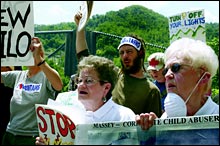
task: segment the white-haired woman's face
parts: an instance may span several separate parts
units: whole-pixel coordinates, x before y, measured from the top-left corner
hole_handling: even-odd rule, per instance
[[[177,94],[182,97],[185,102],[186,100],[191,93],[193,89],[198,81],[200,77],[200,75],[197,70],[196,70],[191,66],[185,62],[180,58],[176,58],[174,55],[167,60],[165,64],[165,69],[166,67],[167,71],[165,75],[166,81],[166,88],[168,92],[172,92]],[[194,100],[193,97],[189,99],[192,101]],[[196,95],[196,93],[193,94]]]

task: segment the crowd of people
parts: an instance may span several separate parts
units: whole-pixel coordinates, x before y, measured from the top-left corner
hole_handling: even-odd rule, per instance
[[[135,35],[127,35],[121,39],[118,49],[122,67],[118,73],[118,80],[112,93],[113,97],[113,101],[119,104],[130,108],[137,114],[153,111],[158,115],[162,115],[161,105],[161,101],[160,92],[156,85],[151,82],[146,76],[146,72],[144,64],[145,54],[145,44],[142,38]],[[76,31],[76,51],[78,59],[79,60],[85,56],[89,56],[89,51],[88,46],[86,41],[85,28],[80,31]],[[74,19],[77,27],[82,16],[80,12],[75,15]]]
[[[147,59],[149,66],[145,69],[144,61],[146,52],[144,39],[134,34],[129,34],[123,37],[118,46],[118,50],[122,68],[116,67],[112,61],[104,57],[94,55],[90,55],[85,35],[85,27],[81,30],[76,32],[76,50],[78,62],[78,69],[76,74],[71,78],[74,82],[74,91],[68,91],[64,93],[59,93],[59,102],[80,107],[85,111],[85,123],[116,121],[135,120],[140,127],[144,130],[151,128],[154,124],[154,120],[158,118],[183,117],[190,116],[219,114],[219,105],[212,100],[208,93],[211,89],[212,79],[215,76],[219,66],[219,60],[213,49],[205,43],[201,41],[188,38],[182,38],[175,41],[163,52],[157,52],[150,55]],[[55,100],[58,92],[62,90],[63,84],[59,73],[48,64],[45,59],[43,45],[39,38],[34,37],[30,45],[30,50],[33,54],[35,66],[28,66],[28,70],[19,70],[1,71],[1,82],[6,87],[12,88],[9,95],[1,98],[6,98],[10,99],[10,118],[3,136],[2,145],[34,145],[46,145],[39,134],[35,109],[35,104],[46,104],[49,98]],[[82,15],[79,11],[74,17],[77,28]],[[148,72],[154,81],[152,82],[146,75]],[[37,88],[27,88],[34,85]]]

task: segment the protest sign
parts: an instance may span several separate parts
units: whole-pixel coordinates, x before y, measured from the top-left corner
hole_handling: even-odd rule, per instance
[[[110,122],[89,124],[81,124],[77,125],[76,130],[76,138],[75,144],[79,144],[94,145],[92,144],[110,145],[114,144],[121,145],[125,144],[136,145],[174,145],[172,144],[179,145],[189,144],[191,145],[195,144],[204,145],[219,144],[219,115],[205,115],[203,116],[181,117],[170,118],[164,119],[156,119],[153,127],[148,130],[143,130],[137,125],[135,121],[114,122]]]
[[[34,35],[34,24],[33,5],[33,1],[1,1],[1,66],[29,66],[34,65],[34,59],[32,54],[29,50],[29,46],[31,42],[31,40]]]
[[[39,135],[43,138],[45,143],[49,145],[74,145],[75,137],[75,133],[76,125],[80,123],[84,123],[84,115],[85,115],[84,111],[79,108],[75,106],[70,106],[66,105],[64,106],[57,102],[50,99],[47,105],[41,104],[35,104],[36,113],[39,131]]]
[[[80,19],[79,24],[77,31],[81,31],[85,26],[87,22],[90,17],[92,10],[93,5],[93,1],[82,1],[82,3],[80,7],[80,10],[82,14],[82,18]]]
[[[155,127],[148,132],[144,134],[149,139],[145,139],[146,141],[143,140],[139,142],[143,144],[165,145],[213,145],[219,144],[219,114],[215,114],[217,115],[207,115],[195,116],[179,117],[163,119],[156,119],[154,123]],[[140,129],[141,133],[143,133],[142,129],[141,131]]]
[[[118,122],[114,121],[98,122],[88,124],[86,121],[86,111],[84,107],[81,102],[77,98],[78,91],[74,91],[59,93],[56,99],[56,101],[49,99],[47,105],[35,104],[39,130],[39,135],[43,137],[49,144],[53,144],[90,145],[123,145],[127,144],[132,145],[169,145],[178,144],[182,145],[187,144],[194,145],[192,144],[206,145],[219,144],[219,114],[213,115],[190,116],[184,117],[163,118],[158,118],[154,120],[154,125],[148,130],[142,130],[140,126],[134,121],[122,121]]]
[[[64,100],[65,106],[62,102],[62,106],[57,100],[52,105],[50,101],[48,105],[35,104],[37,116],[39,131],[39,135],[44,138],[46,144],[74,145],[144,145],[184,145],[188,144],[192,145],[196,144],[203,145],[208,145],[219,144],[219,115],[188,116],[186,117],[178,117],[162,119],[155,119],[154,124],[149,130],[142,130],[140,126],[136,124],[136,121],[131,121],[115,122],[110,121],[106,122],[100,122],[89,124],[85,124],[85,113],[80,106],[76,106],[77,99],[69,98],[68,92],[58,97],[68,97]],[[70,102],[75,104],[74,106],[69,104]]]
[[[198,10],[194,11],[185,12],[172,16],[168,17],[169,25],[170,39],[170,43],[180,38],[185,37],[191,38],[203,41],[204,42],[206,42],[205,23],[205,21],[204,10]]]
[[[139,145],[139,142],[137,132],[137,126],[135,121],[125,121],[123,122],[106,122],[90,124],[81,124],[77,125],[76,132],[76,139],[75,144],[80,145],[128,145]]]

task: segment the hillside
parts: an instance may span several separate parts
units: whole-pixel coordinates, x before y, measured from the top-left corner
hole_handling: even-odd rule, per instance
[[[155,44],[168,45],[169,39],[168,26],[168,22],[167,18],[151,10],[139,5],[132,5],[134,6],[127,7],[118,11],[111,11],[106,13],[106,15],[97,15],[92,17],[89,22],[87,26],[88,30],[94,31],[94,30],[108,33],[120,36],[123,36],[129,33],[135,33],[141,36],[146,41]]]

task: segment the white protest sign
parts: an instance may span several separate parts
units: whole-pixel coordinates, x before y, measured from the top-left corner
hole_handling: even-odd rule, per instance
[[[51,145],[73,145],[75,140],[75,131],[77,123],[79,123],[83,118],[85,114],[81,111],[75,107],[70,106],[54,105],[35,104],[36,114],[37,118],[37,122],[39,130],[39,136],[41,136],[46,144]]]
[[[178,117],[162,119],[159,118],[154,121],[154,125],[148,130],[142,130],[140,126],[134,121],[112,122],[101,122],[90,124],[80,124],[76,125],[75,138],[75,144],[78,145],[139,145],[219,145],[219,115],[217,114],[215,115],[189,116],[187,117]]]
[[[204,10],[198,10],[194,11],[185,12],[172,16],[168,17],[169,25],[170,39],[170,43],[180,38],[185,37],[191,38],[203,41],[204,42],[206,42],[205,23],[205,19]]]
[[[86,114],[83,106],[78,100],[78,99],[70,95],[72,95],[77,92],[72,91],[71,92],[67,92],[59,93],[56,99],[56,101],[49,99],[47,105],[41,104],[35,104],[36,113],[38,126],[39,130],[39,136],[41,136],[46,144],[51,145],[74,145],[75,143],[75,133],[76,125],[80,123],[85,123],[85,116]]]
[[[85,26],[87,22],[90,17],[93,5],[93,1],[82,1],[81,7],[80,7],[81,9],[80,10],[82,14],[82,18],[80,19],[79,24],[77,31],[81,31]]]
[[[32,53],[29,49],[29,46],[31,42],[31,39],[34,35],[34,24],[33,5],[33,1],[1,1],[1,66],[29,66],[34,65],[34,59]]]

